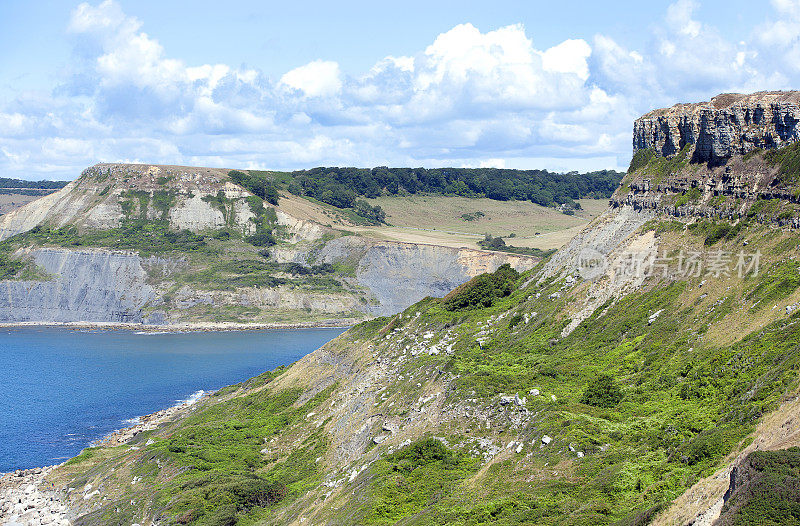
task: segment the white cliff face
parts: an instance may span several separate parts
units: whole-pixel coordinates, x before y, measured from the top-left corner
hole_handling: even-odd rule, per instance
[[[193,231],[200,231],[206,229],[210,229],[221,228],[225,226],[225,219],[221,211],[213,207],[202,199],[206,194],[198,194],[187,198],[178,206],[172,208],[169,213],[169,217],[171,224]]]
[[[322,238],[328,229],[321,225],[296,218],[280,210],[276,209],[276,213],[278,224],[284,226],[291,237],[290,241],[294,243],[305,240],[313,241]]]
[[[172,201],[166,217],[174,228],[196,231],[221,228],[231,224],[250,234],[255,227],[250,218],[254,217],[245,199],[253,194],[229,181],[226,170],[188,167],[115,164],[98,164],[84,171],[80,177],[59,191],[31,202],[0,218],[0,241],[29,230],[40,223],[58,227],[71,224],[82,228],[115,228],[125,216],[122,203],[129,200],[133,205],[132,215],[152,220],[161,218],[161,211],[153,204],[158,194],[170,195]],[[219,191],[231,201],[233,209],[230,224],[222,212],[206,200],[217,195]],[[139,204],[140,195],[146,195],[149,203],[144,211]]]

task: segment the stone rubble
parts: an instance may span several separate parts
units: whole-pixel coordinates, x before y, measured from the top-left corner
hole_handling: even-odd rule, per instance
[[[49,489],[45,478],[55,466],[48,467],[20,470],[0,476],[0,526],[68,526],[72,524],[68,517],[68,510],[62,501],[58,492],[53,489]]]

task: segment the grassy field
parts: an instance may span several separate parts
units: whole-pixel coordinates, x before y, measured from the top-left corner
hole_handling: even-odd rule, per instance
[[[607,206],[607,200],[579,200],[583,209],[578,215],[568,216],[555,209],[545,207],[526,201],[499,201],[488,199],[473,199],[458,197],[426,196],[382,197],[370,200],[370,204],[381,206],[387,214],[387,221],[392,227],[373,229],[408,240],[430,239],[434,242],[472,246],[487,233],[496,236],[508,236],[513,233],[516,237],[506,240],[508,244],[546,249],[560,247],[586,223],[601,213]],[[464,219],[464,214],[475,218],[471,220]]]
[[[579,201],[584,210],[570,217],[556,210],[525,201],[502,201],[439,196],[382,197],[368,200],[371,205],[379,205],[386,212],[389,225],[373,226],[363,226],[352,223],[339,208],[284,193],[280,201],[280,208],[295,217],[379,239],[457,247],[477,248],[477,242],[486,234],[506,237],[513,233],[515,237],[505,240],[510,245],[545,249],[560,248],[586,224],[607,208],[607,199],[585,199]],[[472,220],[464,219],[464,215],[472,216]]]

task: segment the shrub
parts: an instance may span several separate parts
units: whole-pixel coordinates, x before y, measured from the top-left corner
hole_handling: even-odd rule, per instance
[[[353,207],[356,214],[366,219],[373,224],[380,224],[385,223],[386,214],[379,205],[371,206],[368,202],[361,200],[356,200]]]
[[[519,273],[508,264],[504,264],[493,273],[487,273],[477,276],[468,282],[458,287],[443,298],[444,308],[451,311],[462,310],[474,308],[484,308],[492,305],[496,298],[508,296],[513,292]]]
[[[485,234],[484,239],[478,242],[478,245],[484,248],[491,250],[501,250],[506,247],[506,244],[502,237],[494,237],[489,234]]]
[[[262,247],[269,247],[278,244],[273,234],[266,232],[261,231],[249,236],[245,237],[246,242],[255,246]]]
[[[722,433],[715,430],[710,432],[705,432],[698,435],[693,439],[684,447],[683,452],[682,459],[691,465],[693,465],[708,459],[716,458],[724,452],[724,443]]]
[[[616,406],[623,399],[623,394],[620,388],[612,377],[608,375],[597,375],[587,386],[580,400],[582,403],[596,407],[609,408]]]
[[[416,442],[387,457],[387,461],[395,463],[394,468],[395,471],[401,471],[410,472],[419,467],[425,465],[435,462],[442,462],[446,464],[455,464],[457,460],[451,451],[444,446],[441,441],[432,438],[428,438]]]

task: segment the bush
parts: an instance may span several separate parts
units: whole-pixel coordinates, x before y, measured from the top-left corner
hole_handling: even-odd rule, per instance
[[[380,206],[371,206],[368,202],[361,200],[356,200],[353,208],[355,213],[375,224],[381,224],[385,223],[386,214],[385,213]]]
[[[580,400],[584,404],[602,408],[610,408],[616,406],[623,399],[623,394],[620,388],[612,377],[608,375],[597,375],[587,386]]]
[[[458,287],[443,298],[444,308],[451,311],[462,310],[474,308],[484,308],[492,305],[496,298],[508,296],[513,292],[519,273],[508,264],[503,264],[493,274],[487,273],[477,276],[468,282]]]
[[[687,444],[683,449],[682,459],[689,464],[693,465],[708,459],[714,459],[721,455],[724,451],[724,443],[722,433],[717,430],[705,432],[698,435]]]
[[[387,457],[387,461],[395,463],[394,467],[395,471],[401,471],[410,472],[419,467],[425,465],[435,462],[442,462],[446,464],[453,464],[457,461],[453,453],[444,446],[441,441],[432,438],[428,438],[416,442]]]
[[[246,237],[243,239],[249,244],[260,247],[269,247],[278,244],[273,234],[266,232],[261,231]]]
[[[501,250],[505,248],[506,244],[502,237],[493,237],[489,234],[485,234],[484,240],[478,242],[478,245],[485,249],[494,250]]]

